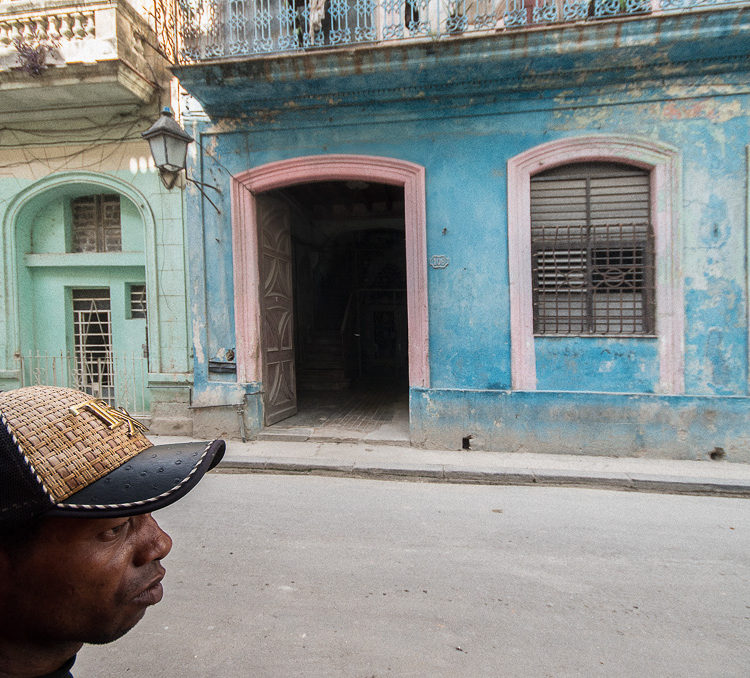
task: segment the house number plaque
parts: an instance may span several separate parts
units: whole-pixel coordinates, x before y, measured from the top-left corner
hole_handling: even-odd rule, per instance
[[[430,266],[435,269],[443,269],[449,266],[450,261],[448,256],[444,255],[432,255],[429,260]]]

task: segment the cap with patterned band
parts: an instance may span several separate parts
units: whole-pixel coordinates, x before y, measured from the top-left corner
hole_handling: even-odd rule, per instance
[[[154,446],[143,434],[146,427],[123,410],[114,408],[88,394],[72,389],[57,387],[35,386],[0,393],[0,525],[9,526],[22,523],[41,515],[93,517],[113,517],[150,512],[171,504],[191,490],[204,474],[222,459],[225,447],[224,441],[180,443]]]

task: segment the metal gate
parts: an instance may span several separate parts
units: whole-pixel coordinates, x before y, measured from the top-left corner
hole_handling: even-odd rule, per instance
[[[79,388],[95,397],[103,400],[109,404],[114,405],[115,395],[110,298],[109,289],[78,289],[72,291],[75,365]]]
[[[95,397],[101,397],[92,384],[91,374],[85,376],[78,367],[78,359],[75,354],[62,352],[55,355],[36,352],[25,354],[20,357],[21,371],[21,386],[43,385],[72,387],[90,393]],[[123,407],[134,416],[149,416],[150,406],[150,399],[147,386],[148,368],[148,359],[141,355],[112,355],[110,357],[114,370],[115,383],[113,403],[119,407]],[[98,365],[94,363],[90,368],[97,369]]]
[[[133,415],[142,416],[148,415],[150,410],[150,399],[148,391],[148,359],[146,354],[116,354],[113,350],[110,296],[108,288],[72,289],[72,306],[73,352],[63,351],[53,354],[41,352],[26,353],[20,356],[22,386],[37,385],[65,386],[79,389],[114,406],[123,407]]]

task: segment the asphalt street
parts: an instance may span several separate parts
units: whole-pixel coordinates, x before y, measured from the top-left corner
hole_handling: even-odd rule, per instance
[[[461,485],[306,476],[212,473],[182,501],[156,515],[176,542],[166,561],[165,597],[130,634],[111,645],[83,648],[76,666],[76,678],[313,677],[458,676],[661,676],[747,676],[750,661],[750,503],[747,499],[619,492],[576,488]]]

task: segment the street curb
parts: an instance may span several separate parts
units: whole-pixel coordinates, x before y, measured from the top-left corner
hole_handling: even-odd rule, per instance
[[[693,478],[684,476],[665,476],[616,472],[597,472],[583,473],[579,471],[563,470],[491,468],[473,468],[442,464],[347,463],[333,460],[254,457],[238,460],[223,460],[213,472],[222,473],[259,473],[332,476],[386,480],[407,480],[421,482],[440,482],[454,484],[508,485],[521,486],[572,487],[626,491],[750,498],[750,483],[724,479]]]

